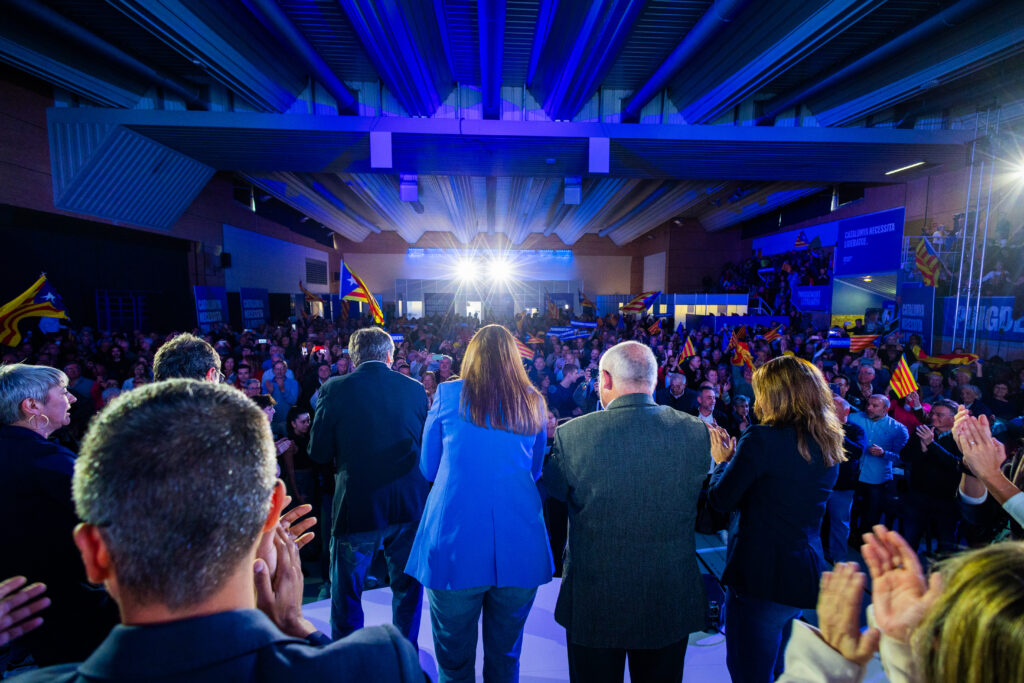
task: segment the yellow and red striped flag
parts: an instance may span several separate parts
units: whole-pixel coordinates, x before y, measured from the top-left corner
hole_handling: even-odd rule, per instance
[[[384,317],[376,300],[362,279],[353,272],[346,264],[342,262],[340,277],[340,299],[367,303],[374,321],[379,324],[384,323]]]
[[[732,365],[738,366],[745,365],[754,371],[753,359],[749,349],[749,343],[739,340],[736,333],[733,333],[730,339],[729,347],[733,348],[735,351],[731,360]]]
[[[528,339],[526,343],[530,345],[540,344],[544,344],[546,342],[542,336],[535,334],[531,334]]]
[[[622,306],[619,313],[626,314],[643,314],[650,306],[653,302],[661,294],[661,290],[654,292],[645,292],[638,295]]]
[[[851,353],[860,352],[873,345],[873,343],[880,335],[850,335],[850,349]]]
[[[650,325],[647,330],[650,335],[656,335],[661,333],[660,321],[656,321]]]
[[[901,358],[893,372],[890,384],[890,388],[896,393],[897,397],[901,399],[919,388],[907,363],[905,355],[901,355]]]
[[[33,317],[45,317],[63,319],[68,319],[61,297],[47,281],[44,273],[34,284],[17,297],[0,307],[0,346],[17,346],[21,341],[22,337],[17,326],[22,319]]]
[[[781,335],[780,331],[781,324],[777,325],[764,335],[764,340],[770,342],[775,339],[779,338]]]
[[[930,366],[961,365],[966,365],[978,360],[979,356],[975,354],[965,353],[955,353],[932,356],[926,355],[919,346],[915,346],[913,350],[918,360]]]
[[[928,238],[925,237],[920,239],[915,250],[915,264],[921,274],[924,284],[928,286],[935,286],[941,265],[937,255],[929,242]]]
[[[534,351],[522,341],[516,338],[515,342],[520,355],[524,360],[532,361],[534,357]]]
[[[681,357],[686,358],[691,357],[697,355],[691,338],[688,336],[685,342],[681,352]]]

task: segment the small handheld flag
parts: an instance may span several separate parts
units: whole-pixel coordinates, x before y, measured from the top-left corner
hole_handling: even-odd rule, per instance
[[[656,321],[648,327],[648,333],[653,336],[653,335],[657,335],[661,333],[660,321]]]
[[[530,361],[534,358],[534,353],[532,349],[519,339],[516,339],[516,345],[520,355],[522,359]]]
[[[686,358],[691,357],[697,355],[691,338],[687,337],[681,352],[681,357]]]
[[[873,345],[874,341],[878,339],[879,335],[850,335],[850,349],[851,353],[860,352]]]
[[[907,363],[905,355],[901,355],[901,358],[893,372],[890,384],[890,388],[896,393],[897,397],[901,399],[919,388]]]
[[[935,286],[941,265],[937,255],[927,237],[920,239],[915,250],[915,265],[921,274],[923,282],[927,286]]]
[[[764,340],[769,342],[780,337],[781,335],[779,331],[781,327],[781,324],[779,324],[764,335]]]

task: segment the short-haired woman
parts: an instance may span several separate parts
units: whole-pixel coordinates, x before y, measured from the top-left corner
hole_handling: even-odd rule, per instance
[[[825,566],[819,531],[825,508],[838,474],[838,464],[844,461],[842,427],[835,413],[832,394],[820,371],[809,362],[792,356],[781,356],[759,367],[753,375],[754,409],[760,424],[749,426],[738,442],[720,428],[712,428],[712,456],[717,464],[709,489],[709,503],[723,513],[738,511],[731,523],[726,566],[721,580],[728,586],[726,601],[727,664],[734,683],[773,681],[782,671],[784,651],[793,619],[816,604],[819,578]]]
[[[539,585],[551,581],[553,566],[536,480],[541,474],[546,444],[546,412],[543,397],[530,383],[511,334],[499,325],[486,325],[476,333],[468,345],[459,380],[440,384],[425,424],[420,464],[424,476],[433,483],[405,571],[420,581],[427,590],[440,681],[473,681],[478,619],[483,611],[484,679],[488,681],[517,681],[524,625]]]
[[[0,515],[5,521],[0,538],[0,579],[12,576],[23,576],[46,584],[52,604],[43,614],[44,624],[21,641],[40,665],[84,660],[118,622],[116,606],[104,591],[88,588],[77,549],[72,541],[72,532],[78,522],[71,499],[71,481],[76,455],[68,449],[48,439],[52,433],[70,423],[70,407],[76,400],[67,387],[68,377],[53,367],[15,364],[0,367]],[[31,523],[17,523],[28,515]]]

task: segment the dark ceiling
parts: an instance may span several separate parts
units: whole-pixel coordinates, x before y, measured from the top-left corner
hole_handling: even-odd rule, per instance
[[[1024,2],[994,0],[823,0],[819,2],[739,0],[217,0],[7,0],[0,32],[0,59],[54,84],[58,105],[48,117],[58,207],[159,228],[171,225],[215,171],[228,171],[346,238],[359,241],[374,232],[393,231],[412,244],[426,231],[444,231],[463,244],[481,232],[505,234],[514,245],[532,233],[557,234],[567,245],[592,232],[623,245],[674,217],[698,218],[708,230],[722,230],[840,183],[876,184],[962,167],[981,112],[996,112],[1005,131],[1024,121]],[[891,177],[886,170],[923,160],[924,168]]]

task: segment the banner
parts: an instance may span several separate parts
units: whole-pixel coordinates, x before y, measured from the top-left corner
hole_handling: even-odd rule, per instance
[[[838,228],[838,252],[835,261],[835,276],[858,275],[899,270],[904,223],[904,207],[856,217],[840,221]]]
[[[920,336],[922,340],[922,348],[927,354],[932,354],[932,339],[934,308],[934,287],[911,284],[906,284],[901,288],[900,301],[900,327],[903,333],[901,338],[904,344],[912,333]]]
[[[587,322],[576,320],[571,320],[570,325],[573,327],[584,328],[588,328],[592,329],[596,328],[597,324],[596,322]]]
[[[392,342],[397,345],[404,342],[404,334],[391,334]]]
[[[228,322],[228,312],[226,292],[225,287],[209,286],[194,286],[194,295],[196,303],[197,319],[198,326],[204,333],[209,332],[216,324]]]
[[[976,299],[972,298],[968,305],[962,297],[957,309],[957,297],[945,297],[943,303],[943,317],[942,336],[953,337],[955,323],[958,332],[962,334],[966,320],[968,333],[973,334],[976,327],[979,340],[1018,342],[1024,342],[1024,317],[1013,318],[1015,297],[1002,297],[981,297],[979,310]]]
[[[832,285],[826,286],[806,286],[794,287],[792,291],[793,295],[793,304],[801,311],[828,311],[831,307]]]
[[[243,329],[257,329],[266,324],[269,318],[269,305],[268,290],[257,288],[242,288],[240,290]]]

